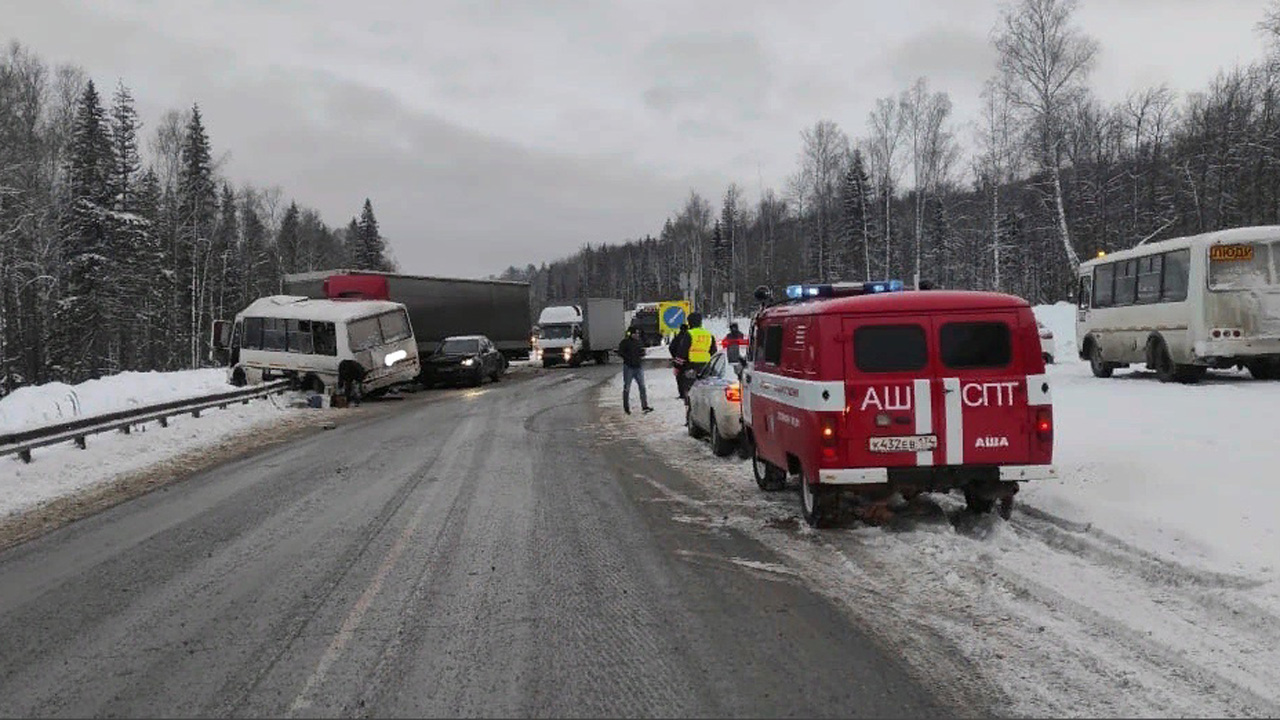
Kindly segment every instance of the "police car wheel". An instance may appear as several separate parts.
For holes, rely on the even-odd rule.
[[[725,457],[729,455],[733,452],[733,443],[728,439],[723,437],[719,431],[719,426],[713,413],[710,420],[710,432],[712,449],[714,454],[719,457]]]
[[[800,486],[802,514],[806,523],[815,529],[830,526],[838,498],[830,489],[815,483],[809,483],[802,475]]]
[[[697,426],[692,417],[691,406],[686,403],[686,424],[688,435],[696,439],[699,439],[703,437],[703,431]]]

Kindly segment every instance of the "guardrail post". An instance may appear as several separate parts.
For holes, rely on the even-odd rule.
[[[19,456],[23,462],[29,464],[32,460],[31,449],[24,449],[19,451]]]
[[[131,433],[131,424],[125,424],[120,427],[119,430],[121,433],[127,435]]]
[[[162,416],[158,418],[159,424],[162,428],[167,428],[169,424],[167,416]]]
[[[87,449],[86,436],[76,436],[74,440],[75,445],[80,449]]]
[[[196,409],[191,411],[191,414],[193,418],[199,418],[201,410],[200,409]]]

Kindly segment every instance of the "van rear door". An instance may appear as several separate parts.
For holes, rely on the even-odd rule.
[[[903,467],[936,465],[944,438],[939,432],[941,386],[938,380],[933,326],[930,317],[919,315],[895,315],[891,316],[846,318],[842,321],[845,367],[846,414],[843,433],[847,467]]]
[[[935,316],[933,322],[939,375],[942,385],[943,465],[1003,465],[1025,463],[1030,459],[1034,420],[1028,403],[1027,364],[1030,355],[1021,345],[1033,334],[1020,327],[1021,317],[1017,309],[947,313]]]

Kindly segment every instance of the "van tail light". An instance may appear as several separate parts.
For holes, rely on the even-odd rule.
[[[1037,411],[1035,421],[1035,430],[1037,438],[1043,441],[1051,441],[1053,437],[1053,429],[1052,414],[1050,410],[1046,409],[1041,409]]]
[[[741,387],[739,383],[735,382],[727,386],[724,390],[726,400],[730,402],[741,402]]]
[[[829,461],[837,460],[837,449],[839,442],[838,422],[837,417],[825,417],[820,420],[820,438],[821,454],[823,459]]]

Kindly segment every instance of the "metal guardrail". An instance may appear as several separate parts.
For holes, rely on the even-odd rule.
[[[167,427],[169,417],[186,414],[199,417],[201,411],[212,408],[223,408],[236,403],[246,404],[253,399],[282,393],[290,389],[292,380],[280,380],[249,388],[139,407],[82,418],[76,420],[0,436],[0,457],[16,454],[27,464],[32,460],[31,450],[72,440],[81,449],[87,448],[87,436],[116,430],[128,434],[134,426],[157,420],[162,427]]]

